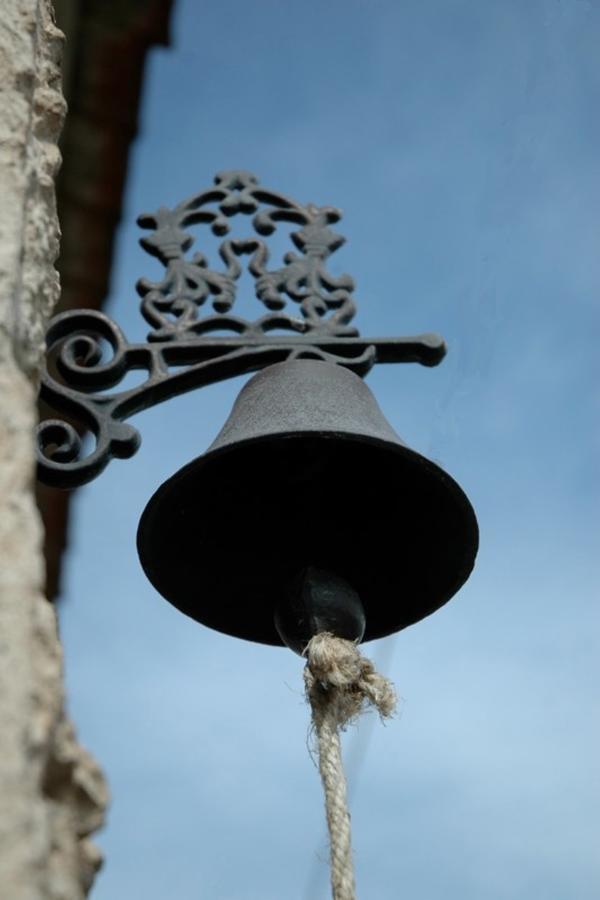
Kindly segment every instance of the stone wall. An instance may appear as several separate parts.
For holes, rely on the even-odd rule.
[[[53,184],[59,164],[57,144],[65,109],[60,86],[61,34],[54,25],[50,0],[3,0],[0,30],[0,582],[0,896],[12,900],[80,900],[87,894],[100,860],[88,837],[102,822],[107,795],[102,775],[93,760],[77,743],[64,711],[61,652],[54,610],[43,595],[42,530],[34,499],[33,431],[36,419],[37,372],[43,352],[43,334],[60,289],[54,265],[59,244]]]

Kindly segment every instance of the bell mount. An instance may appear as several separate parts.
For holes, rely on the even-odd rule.
[[[356,311],[350,275],[333,276],[326,270],[326,260],[346,240],[330,227],[341,219],[341,211],[329,206],[302,205],[279,193],[262,187],[254,175],[244,171],[228,171],[217,174],[214,185],[175,206],[139,216],[138,225],[152,232],[140,241],[145,250],[162,262],[166,271],[161,281],[138,280],[142,315],[151,327],[146,343],[129,343],[116,323],[99,311],[81,309],[64,312],[52,319],[47,333],[48,363],[41,380],[40,398],[64,417],[42,420],[37,435],[38,474],[41,481],[57,487],[72,488],[93,480],[114,457],[130,458],[140,446],[140,434],[126,419],[172,397],[238,375],[255,372],[273,364],[294,359],[315,359],[340,365],[364,377],[375,363],[417,362],[427,366],[437,365],[447,352],[443,339],[435,334],[390,338],[364,338],[351,323]],[[248,258],[248,270],[254,279],[256,298],[267,310],[253,322],[232,314],[243,258]],[[269,251],[263,238],[274,233],[279,222],[301,226],[290,235],[298,252],[287,252],[279,269],[268,269]],[[208,225],[215,236],[223,238],[218,249],[224,268],[212,269],[202,251],[186,257],[194,239],[188,228],[201,224]],[[231,219],[238,215],[252,216],[253,235],[240,241],[228,238]],[[144,370],[148,375],[139,385],[111,392],[133,370]],[[95,436],[95,448],[85,456],[80,434],[87,430]],[[300,316],[286,311],[289,302],[298,304]]]

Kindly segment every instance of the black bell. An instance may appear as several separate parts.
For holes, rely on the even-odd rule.
[[[158,489],[145,508],[138,530],[138,550],[144,571],[157,590],[181,611],[218,631],[269,644],[294,643],[286,634],[286,621],[308,607],[315,592],[325,600],[346,595],[351,623],[341,629],[343,636],[372,639],[400,630],[435,611],[458,591],[472,570],[479,540],[475,513],[460,486],[438,466],[404,445],[383,415],[371,391],[361,379],[344,367],[314,360],[296,360],[270,366],[253,377],[242,390],[225,425],[207,452],[181,469]],[[365,612],[361,622],[360,601]]]

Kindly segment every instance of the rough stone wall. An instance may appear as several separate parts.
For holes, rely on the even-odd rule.
[[[51,0],[0,0],[0,897],[10,900],[81,900],[86,896],[101,858],[88,837],[102,822],[107,793],[99,768],[77,743],[64,711],[61,652],[54,610],[43,595],[42,531],[34,500],[33,432],[36,418],[37,371],[42,354],[45,325],[60,291],[53,263],[59,246],[53,183],[59,163],[57,141],[65,111],[60,84],[61,33],[54,26]]]

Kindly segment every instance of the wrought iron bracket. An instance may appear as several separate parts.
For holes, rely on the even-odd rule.
[[[140,432],[123,420],[179,394],[290,359],[306,358],[319,359],[345,366],[363,377],[375,363],[416,362],[430,367],[439,364],[446,352],[444,341],[436,334],[391,338],[362,338],[351,322],[355,314],[354,283],[350,275],[333,276],[326,270],[325,261],[346,240],[329,226],[340,220],[342,212],[332,207],[303,206],[281,194],[264,188],[248,171],[219,172],[212,187],[169,209],[162,207],[157,212],[140,216],[137,224],[153,233],[141,239],[142,246],[165,266],[165,275],[158,283],[142,278],[137,284],[142,314],[151,327],[147,343],[129,343],[116,323],[101,312],[81,309],[61,313],[51,321],[47,334],[47,364],[41,378],[41,399],[65,417],[42,420],[36,432],[39,480],[57,487],[72,488],[93,480],[113,458],[129,458],[140,447]],[[251,215],[255,235],[243,240],[223,239],[218,252],[225,266],[221,272],[211,268],[202,252],[186,257],[194,239],[188,227],[207,223],[216,237],[229,234],[231,217],[240,214]],[[231,314],[244,255],[249,257],[247,268],[255,282],[255,295],[268,311],[253,322]],[[290,236],[299,253],[287,252],[279,269],[268,269],[269,251],[260,236],[272,235],[280,221],[302,226]],[[109,392],[134,370],[142,370],[148,375],[139,385],[117,392]],[[87,431],[95,436],[95,448],[85,455],[80,434]],[[284,312],[289,301],[299,304],[300,317]],[[213,306],[208,315],[200,316],[201,306]]]

